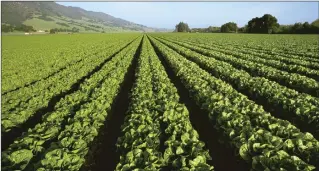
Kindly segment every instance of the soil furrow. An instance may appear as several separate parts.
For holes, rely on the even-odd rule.
[[[120,157],[119,153],[117,151],[116,144],[117,140],[121,135],[121,126],[124,122],[125,115],[128,110],[130,99],[130,93],[134,83],[135,79],[135,74],[137,63],[137,59],[141,53],[142,39],[139,46],[136,51],[132,63],[127,72],[125,76],[125,79],[121,86],[119,93],[113,103],[110,111],[108,115],[104,124],[100,130],[98,136],[90,146],[89,152],[86,157],[86,162],[80,170],[87,171],[94,170],[92,171],[109,170],[115,170],[116,166],[119,161]]]

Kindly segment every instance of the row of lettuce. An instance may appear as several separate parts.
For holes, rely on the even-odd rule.
[[[277,55],[283,57],[294,58],[303,60],[314,61],[319,61],[318,52],[318,48],[319,44],[318,39],[316,35],[302,36],[304,35],[277,35],[273,36],[256,34],[247,35],[237,34],[238,35],[230,34],[171,34],[170,37],[187,40],[200,43],[201,44],[207,44],[211,46],[215,46],[220,47],[223,49],[229,49],[246,52],[249,51],[257,52],[261,55],[266,54]]]
[[[196,63],[211,73],[212,75],[225,81],[231,85],[237,90],[242,92],[254,99],[260,100],[264,103],[272,108],[277,108],[281,109],[281,113],[277,113],[278,117],[283,117],[295,122],[299,127],[307,129],[317,137],[318,137],[319,115],[319,99],[306,93],[301,93],[263,77],[253,76],[244,70],[235,69],[231,64],[218,59],[218,58],[206,56],[174,43],[161,39],[163,43],[181,54],[188,59]],[[316,90],[317,94],[318,90]]]
[[[124,136],[119,138],[117,145],[121,154],[121,160],[116,169],[121,170],[132,170],[138,168],[157,170],[168,167],[174,170],[210,170],[214,168],[205,162],[210,159],[208,151],[204,147],[204,143],[199,140],[199,136],[190,123],[187,107],[179,102],[177,90],[170,81],[164,69],[156,55],[148,39],[143,38],[142,52],[139,58],[137,78],[133,91],[131,105],[123,127]],[[42,122],[31,128],[20,137],[15,140],[9,147],[2,152],[2,170],[79,170],[85,161],[85,157],[94,138],[98,135],[98,131],[103,125],[114,100],[118,93],[125,76],[141,41],[140,37],[117,54],[99,70],[81,84],[79,90],[65,97],[57,103],[53,112],[47,113],[42,117]],[[164,149],[159,148],[164,140]],[[110,46],[108,50],[117,48]]]
[[[95,35],[76,35],[70,36],[64,35],[60,35],[53,37],[44,37],[40,36],[25,37],[21,36],[7,37],[3,37],[2,56],[2,81],[1,94],[3,95],[32,84],[42,79],[49,77],[54,74],[83,59],[83,56],[90,56],[93,50],[99,51],[105,48],[105,44],[122,39],[125,39],[131,37],[135,37],[138,35],[123,35],[115,34],[107,36]]]
[[[284,63],[294,65],[300,65],[306,67],[308,67],[314,69],[319,69],[319,58],[317,57],[307,57],[302,55],[298,55],[294,54],[295,55],[284,53],[278,53],[275,51],[269,51],[258,49],[250,48],[252,47],[246,48],[242,46],[236,47],[235,47],[229,44],[223,45],[214,43],[214,41],[207,41],[207,39],[198,39],[196,38],[192,39],[188,39],[182,38],[183,40],[192,41],[190,42],[206,45],[204,44],[211,46],[209,47],[221,48],[227,52],[230,50],[255,56],[261,58],[269,60],[277,60]]]
[[[190,121],[187,107],[180,102],[177,90],[169,79],[164,67],[155,52],[157,50],[173,72],[182,82],[197,105],[207,111],[207,117],[218,132],[223,135],[225,145],[229,146],[244,160],[250,164],[253,170],[315,170],[319,162],[319,143],[313,135],[317,135],[319,117],[318,85],[316,81],[299,73],[292,74],[280,69],[248,60],[242,56],[254,56],[241,54],[235,57],[208,45],[162,36],[145,36],[136,38],[132,36],[107,45],[99,51],[93,50],[91,56],[82,59],[47,79],[4,95],[4,102],[2,127],[5,133],[22,124],[39,109],[48,105],[48,101],[57,94],[70,90],[71,86],[102,63],[101,68],[83,82],[78,90],[62,98],[55,106],[53,112],[47,113],[42,117],[42,121],[19,137],[2,152],[2,170],[79,170],[85,161],[85,157],[112,107],[113,102],[119,93],[121,86],[130,67],[137,49],[141,44],[141,53],[138,59],[136,78],[132,91],[130,105],[121,129],[122,133],[116,144],[121,158],[115,170],[214,170],[209,153]],[[310,126],[315,131],[310,133],[302,131],[288,121],[277,119],[247,97],[264,99],[268,106],[282,109],[291,121]]]
[[[201,51],[205,48],[205,51],[214,52],[209,54],[214,56],[222,54],[222,57],[227,56],[226,58],[221,60],[229,61],[232,59],[228,57],[234,57],[232,58],[240,59],[239,63],[242,63],[242,60],[244,60],[252,62],[257,63],[261,66],[265,67],[267,66],[279,70],[285,71],[290,73],[294,73],[306,76],[314,79],[319,81],[319,68],[314,66],[319,66],[319,58],[311,58],[307,60],[307,57],[299,55],[295,57],[298,58],[298,61],[294,63],[289,60],[296,60],[293,55],[283,56],[286,54],[277,54],[272,51],[264,51],[262,50],[256,51],[251,47],[245,49],[243,45],[238,47],[228,44],[219,44],[213,43],[219,40],[211,39],[205,39],[204,37],[196,38],[197,37],[187,38],[176,36],[171,36],[165,36],[166,39],[169,38],[180,42],[187,43],[188,46],[192,46],[196,45],[196,51]],[[302,65],[303,61],[307,63],[307,67]],[[259,45],[255,44],[258,49]],[[281,60],[282,57],[286,60]]]
[[[207,46],[203,45],[199,45],[187,42],[175,41],[170,41],[172,42],[189,49],[207,56],[215,58],[215,59],[229,63],[234,67],[238,69],[244,70],[250,74],[250,75],[264,77],[270,80],[275,81],[281,84],[290,88],[295,89],[302,92],[308,93],[314,96],[319,97],[319,84],[316,80],[300,74],[296,73],[291,73],[277,69],[267,65],[252,61],[248,59],[237,57],[239,56],[234,54],[232,55],[227,55],[227,53],[219,52]],[[312,72],[317,73],[316,77],[319,77],[319,70],[311,70]],[[249,54],[245,55],[251,58],[256,55]]]
[[[66,96],[56,104],[54,111],[46,114],[42,118],[42,122],[37,124],[34,128],[31,128],[20,137],[15,140],[9,147],[2,152],[2,170],[79,170],[84,162],[84,158],[88,151],[90,144],[98,134],[99,128],[103,125],[112,105],[112,103],[119,92],[125,76],[132,62],[135,52],[141,41],[141,37],[139,37],[118,53],[99,70],[81,84],[79,90]],[[118,44],[112,47],[106,51],[114,52],[119,49],[124,45]],[[89,66],[97,63],[93,60]],[[108,56],[103,56],[102,60],[108,58]]]
[[[276,90],[273,82],[271,88],[263,89],[257,85],[266,85],[267,79],[256,77],[252,78],[247,75],[243,75],[240,69],[236,71],[227,64],[204,56],[196,55],[190,51],[179,46],[175,49],[176,45],[162,39],[150,38],[154,46],[163,56],[177,76],[182,80],[182,82],[198,105],[208,112],[210,120],[217,130],[223,134],[226,141],[243,159],[250,163],[253,170],[314,170],[319,161],[319,142],[315,139],[311,133],[307,133],[302,132],[296,127],[287,121],[275,118],[271,114],[264,111],[263,107],[250,100],[244,95],[235,90],[233,87],[220,79],[227,80],[241,78],[237,84],[243,88],[250,88],[252,93],[258,93],[267,90]],[[305,113],[299,116],[310,120],[312,115],[304,116]],[[251,85],[256,78],[259,79],[259,84]],[[200,68],[199,65],[205,66],[210,73]],[[266,97],[271,97],[271,93]],[[312,102],[310,97],[309,103]],[[275,102],[280,102],[280,99]],[[182,57],[179,53],[183,54]]]
[[[119,39],[115,37],[114,39],[109,39],[109,41],[105,43],[102,49],[98,48],[96,49],[92,48],[91,53],[87,54],[81,54],[81,60],[69,66],[57,73],[52,76],[28,86],[20,88],[19,90],[10,92],[5,95],[2,95],[2,102],[1,100],[2,110],[1,120],[2,128],[2,132],[9,132],[13,128],[18,127],[25,122],[30,118],[40,109],[44,108],[48,106],[51,99],[63,93],[68,91],[74,87],[71,86],[78,82],[85,76],[93,70],[104,61],[110,59],[112,55],[127,46],[131,42],[134,37],[129,37],[125,39]]]
[[[162,65],[148,39],[145,38],[143,42],[142,51],[139,58],[135,84],[132,91],[131,102],[122,130],[123,136],[118,139],[117,146],[121,155],[120,160],[115,170],[160,170],[164,168],[171,170],[212,170],[213,167],[206,163],[210,158],[208,151],[204,149],[204,143],[199,140],[199,136],[192,126],[189,117],[188,110],[184,104],[179,103],[179,96],[176,89],[169,79]]]

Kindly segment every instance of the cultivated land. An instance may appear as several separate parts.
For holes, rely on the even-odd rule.
[[[125,33],[119,34],[34,35],[30,36],[2,36],[2,99],[1,103],[2,151],[2,170],[137,170],[215,170],[219,171],[246,170],[315,170],[319,168],[319,50],[318,35],[201,34],[140,34]]]

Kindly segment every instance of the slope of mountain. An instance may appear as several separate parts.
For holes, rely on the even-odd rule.
[[[118,18],[112,16],[104,13],[100,12],[87,11],[81,8],[75,7],[69,7],[58,4],[54,2],[16,2],[12,1],[10,2],[1,2],[2,23],[14,25],[19,25],[23,24],[31,26],[38,30],[48,30],[54,28],[62,28],[67,29],[75,27],[83,31],[101,32],[104,31],[143,31],[147,32],[162,31],[169,31],[165,29],[152,28],[142,25],[138,24]]]

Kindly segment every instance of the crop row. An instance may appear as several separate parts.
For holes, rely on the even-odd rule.
[[[37,110],[44,108],[48,106],[51,99],[56,96],[73,88],[71,87],[84,77],[100,64],[104,61],[110,59],[114,53],[127,46],[128,42],[125,43],[121,41],[115,43],[102,51],[99,55],[95,55],[89,56],[84,60],[76,65],[72,66],[55,76],[50,79],[20,90],[6,95],[3,99],[4,103],[1,105],[5,106],[2,112],[2,132],[8,132],[11,128],[16,127],[22,124],[36,113]]]
[[[126,39],[132,39],[138,35],[130,35],[126,36],[115,35],[105,37],[92,35],[91,36],[85,35],[81,36],[77,35],[72,36],[62,35],[57,36],[41,37],[36,36],[28,37],[19,36],[15,37],[5,37],[3,41],[2,56],[2,62],[4,63],[2,73],[3,81],[1,89],[2,89],[2,95],[7,93],[32,84],[33,83],[46,78],[62,69],[67,67],[80,60],[92,53],[92,49],[98,51],[105,48],[104,46],[110,42]],[[60,41],[62,37],[63,41]]]
[[[75,55],[80,56],[81,56],[81,59],[69,65],[64,69],[62,69],[51,76],[44,79],[37,80],[35,83],[24,87],[22,87],[18,90],[6,93],[5,95],[2,95],[2,104],[5,104],[3,110],[8,110],[18,103],[21,103],[25,101],[32,96],[36,96],[44,92],[38,90],[47,90],[48,92],[48,87],[53,86],[54,86],[54,82],[60,80],[58,79],[62,79],[73,72],[74,72],[79,68],[83,67],[83,64],[96,60],[96,58],[101,58],[106,53],[102,51],[107,51],[107,49],[112,49],[112,47],[121,45],[122,44],[124,45],[128,43],[128,41],[132,41],[132,37],[128,39],[120,40],[112,42],[113,41],[107,42],[104,43],[106,44],[101,44],[102,48],[100,47],[96,49],[94,48],[90,50],[92,51],[82,54],[83,53],[78,53]],[[60,61],[61,63],[64,61]]]
[[[12,170],[28,168],[46,168],[50,170],[58,169],[61,170],[78,170],[83,162],[83,157],[87,152],[87,147],[96,135],[99,127],[103,124],[108,112],[115,97],[119,91],[119,88],[123,81],[126,72],[133,58],[134,54],[141,39],[139,38],[123,50],[118,53],[97,72],[81,84],[79,90],[66,96],[56,104],[54,111],[43,116],[42,121],[19,138],[4,151],[2,153],[2,170]]]
[[[308,93],[314,96],[319,97],[319,84],[316,80],[297,74],[279,70],[265,65],[238,58],[211,50],[205,49],[206,48],[201,48],[194,44],[182,43],[178,41],[170,41],[172,42],[194,51],[202,54],[208,56],[215,58],[215,59],[229,63],[238,69],[242,69],[249,73],[250,75],[264,77],[271,80],[275,81],[285,86],[298,90],[298,91]]]
[[[248,51],[243,52],[239,52],[235,50],[229,49],[225,49],[225,45],[221,47],[216,47],[208,45],[204,43],[194,43],[186,42],[190,45],[187,46],[197,46],[198,48],[202,48],[206,49],[206,51],[210,50],[214,52],[214,53],[218,53],[219,52],[227,55],[231,55],[237,58],[265,65],[266,66],[272,67],[291,73],[295,73],[307,76],[316,79],[318,82],[319,78],[319,70],[316,70],[302,66],[298,65],[287,64],[273,59],[265,59],[262,57],[258,57],[259,54],[251,55],[247,54]],[[181,41],[183,40],[178,40]]]
[[[158,113],[150,108],[151,107],[153,92],[152,93],[151,71],[145,45],[146,41],[144,37],[140,56],[138,59],[137,70],[135,74],[136,78],[131,95],[131,101],[130,106],[125,118],[125,122],[122,126],[122,130],[123,136],[118,139],[117,145],[120,155],[120,161],[116,168],[118,170],[133,170],[134,168],[153,169],[158,169],[161,165],[161,155],[159,151],[161,133]]]
[[[132,94],[132,101],[124,124],[122,127],[123,136],[118,139],[117,145],[121,154],[120,162],[117,166],[116,170],[132,170],[136,169],[155,170],[159,170],[165,168],[172,170],[211,170],[214,168],[206,163],[206,160],[210,158],[208,151],[204,150],[204,143],[198,139],[198,134],[193,128],[190,122],[187,108],[183,104],[179,103],[179,97],[176,89],[169,79],[164,68],[152,48],[148,39],[144,39],[141,56],[140,55],[136,82]]]
[[[45,152],[44,158],[35,165],[35,168],[39,170],[53,170],[57,169],[62,170],[68,170],[72,171],[79,170],[85,161],[85,157],[89,150],[89,148],[94,139],[98,134],[100,129],[104,124],[113,102],[117,96],[124,81],[129,68],[132,64],[133,59],[142,39],[139,38],[121,58],[119,58],[113,63],[108,64],[108,68],[113,68],[104,81],[101,86],[101,89],[92,94],[92,98],[91,104],[86,104],[80,107],[82,110],[76,113],[73,118],[69,118],[67,125],[63,131],[59,134],[57,142],[53,142]]]
[[[231,170],[235,167],[239,170],[277,170],[300,170],[311,171],[319,168],[319,86],[319,70],[316,70],[319,58],[313,56],[316,49],[314,39],[295,36],[291,38],[265,35],[211,34],[168,34],[133,35],[87,36],[75,35],[60,45],[54,45],[56,52],[49,49],[49,44],[60,36],[53,37],[43,48],[39,37],[26,37],[31,43],[12,53],[11,70],[5,73],[7,82],[2,96],[2,167],[3,171],[16,170],[100,170],[112,168],[119,171],[132,170],[183,170],[187,171],[208,170]],[[25,73],[21,73],[23,68],[12,68],[33,59],[37,66],[33,68],[29,62],[25,68]],[[11,49],[17,45],[4,47],[7,62]],[[40,48],[49,52],[40,52],[33,56]],[[26,79],[17,80],[17,76],[26,76]],[[285,49],[296,47],[285,54]],[[39,49],[30,49],[35,45],[39,45]],[[45,63],[47,57],[42,55],[53,56]],[[225,168],[225,163],[234,166]],[[10,74],[13,83],[8,82]],[[26,58],[19,60],[24,53]],[[14,61],[19,63],[13,66]]]
[[[183,35],[175,35],[176,37],[180,37],[193,39],[197,39],[203,42],[209,42],[209,44],[214,45],[219,44],[217,45],[225,46],[236,47],[240,49],[244,48],[250,49],[257,50],[262,53],[265,52],[269,54],[278,54],[286,56],[297,56],[301,58],[312,59],[318,59],[318,43],[316,35],[311,36],[297,35],[292,36],[280,35],[270,35],[272,36],[266,35],[242,35],[238,34],[226,35],[225,34],[221,35]]]
[[[225,49],[225,46],[221,47],[216,47],[208,45],[204,43],[200,43],[191,42],[193,43],[187,42],[188,44],[195,45],[200,48],[203,48],[207,50],[211,50],[215,52],[218,52],[233,56],[237,58],[258,63],[260,63],[267,66],[277,68],[277,69],[285,71],[294,73],[301,74],[314,78],[318,81],[319,77],[319,70],[316,70],[302,66],[299,65],[287,64],[274,59],[268,58],[270,59],[264,59],[264,57],[257,57],[260,56],[260,53],[256,54],[246,54],[250,52],[249,51],[241,52],[231,49]]]
[[[33,81],[31,82],[26,82],[25,84],[10,90],[2,92],[3,96],[22,89],[27,88],[30,86],[39,82],[43,82],[49,79],[57,74],[60,74],[60,72],[73,66],[76,65],[84,60],[90,60],[86,58],[88,57],[92,58],[94,54],[95,55],[99,53],[107,48],[116,42],[128,40],[132,40],[133,38],[134,37],[129,37],[125,39],[120,39],[116,37],[112,37],[112,38],[107,39],[100,42],[87,42],[86,46],[82,47],[83,45],[80,46],[75,48],[69,48],[61,50],[59,58],[59,60],[54,61],[54,64],[49,64],[45,63],[43,64],[40,72],[39,71],[30,73],[28,75],[24,75],[25,77],[29,77]],[[14,82],[24,81],[26,80],[12,78],[12,74],[10,74],[11,78],[11,85]],[[34,61],[34,65],[40,65],[41,67],[41,64],[37,64],[37,63],[36,59],[31,59]],[[33,77],[39,73],[40,73],[42,74],[36,78],[31,78]],[[50,65],[50,66],[46,68],[46,65]],[[48,52],[50,56],[50,51]],[[48,63],[51,61],[47,61]]]
[[[239,70],[233,67],[229,64],[225,62],[219,61],[209,57],[199,54],[188,49],[166,41],[162,40],[165,44],[182,54],[189,59],[197,63],[204,68],[208,70],[211,74],[228,82],[236,88],[243,91],[251,97],[261,98],[265,99],[267,103],[271,105],[273,108],[278,107],[286,111],[289,115],[289,119],[297,118],[297,122],[298,122],[305,127],[311,127],[312,134],[317,132],[319,123],[319,102],[318,98],[313,97],[309,95],[295,91],[284,86],[282,86],[274,82],[261,77],[253,77],[243,70]],[[284,113],[280,113],[280,115],[284,115]]]
[[[100,57],[98,53],[100,53],[108,49],[112,49],[112,47],[117,46],[121,43],[119,42],[115,42],[117,43],[111,43],[96,53],[94,53],[81,57],[85,59],[83,59],[74,64],[69,66],[63,70],[52,76],[44,80],[40,80],[34,84],[32,85],[21,88],[17,91],[15,91],[5,94],[7,95],[2,95],[2,100],[1,102],[3,106],[2,111],[3,112],[11,111],[19,106],[23,106],[26,105],[27,101],[30,101],[31,99],[41,95],[42,94],[49,94],[53,90],[52,94],[57,94],[53,91],[58,91],[53,88],[57,83],[62,84],[66,84],[65,78],[66,79],[68,79],[69,75],[75,73],[76,70],[81,70],[85,65],[85,64],[95,60]],[[61,83],[58,82],[60,81]]]
[[[306,163],[314,164],[318,163],[319,142],[309,133],[303,133],[297,128],[287,121],[282,120],[275,118],[268,113],[264,111],[262,107],[256,104],[245,96],[239,93],[228,84],[204,71],[196,64],[187,60],[176,52],[154,38],[150,38],[155,48],[158,49],[175,73],[182,81],[185,86],[189,91],[193,98],[203,109],[207,110],[209,114],[209,118],[218,130],[223,133],[229,144],[240,154],[241,158],[252,164],[254,170],[311,170],[315,169],[315,167]],[[225,73],[229,72],[228,68],[223,65],[219,67]],[[236,75],[235,71],[232,75]]]
[[[294,54],[290,54],[286,52],[285,53],[279,52],[275,50],[271,50],[264,48],[260,48],[260,46],[259,45],[255,46],[256,47],[250,46],[236,45],[231,42],[223,44],[215,42],[211,39],[210,38],[206,38],[200,37],[202,38],[194,37],[190,38],[176,37],[175,39],[183,40],[186,41],[198,44],[205,45],[212,47],[220,48],[244,53],[268,59],[275,59],[285,63],[296,64],[313,67],[312,63],[315,63],[317,67],[318,66],[319,58],[316,58],[304,56],[305,54],[298,55]]]

